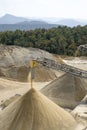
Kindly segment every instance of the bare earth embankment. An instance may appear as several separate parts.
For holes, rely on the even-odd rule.
[[[57,101],[59,102],[61,106],[64,105],[69,108],[73,106],[73,108],[75,108],[71,113],[77,121],[79,125],[72,129],[71,124],[72,126],[75,124],[75,120],[73,118],[69,113],[69,117],[71,118],[67,118],[67,114],[65,114],[66,112],[56,105],[56,107],[53,102],[48,99],[41,94],[35,90],[35,95],[29,91],[31,85],[27,82],[27,78],[30,70],[29,66],[29,62],[31,59],[40,58],[46,57],[46,58],[54,60],[55,58],[53,55],[41,50],[32,48],[28,49],[19,47],[12,46],[14,47],[2,47],[4,46],[0,47],[0,105],[4,103],[3,111],[1,105],[0,116],[0,130],[37,130],[36,127],[40,130],[45,130],[43,129],[50,130],[83,130],[86,126],[87,120],[86,116],[87,112],[87,104],[82,105],[80,102],[86,96],[87,88],[87,80],[85,79],[77,78],[51,69],[47,69],[42,66],[37,66],[36,71],[34,87],[38,89],[38,90],[42,89],[43,91],[44,87],[50,86],[52,86],[47,89],[46,90],[48,94],[45,96],[49,97],[56,96],[56,100],[53,99],[54,102]],[[62,62],[62,59],[56,56],[56,60],[59,62],[68,64],[82,69],[87,70],[87,58],[76,58],[70,59],[64,58]],[[9,115],[13,116],[12,117],[13,121],[11,122]],[[29,124],[30,122],[30,129],[28,129],[29,125],[28,127],[27,120]],[[24,110],[24,115],[22,116],[21,112],[23,112]],[[26,126],[22,126],[22,124],[26,124]],[[26,114],[27,111],[30,114]],[[27,93],[28,91],[27,96],[26,95],[26,91]],[[33,101],[30,99],[34,99]],[[27,115],[27,118],[23,118],[26,117]],[[13,111],[16,110],[18,111]],[[8,119],[9,116],[9,121]]]

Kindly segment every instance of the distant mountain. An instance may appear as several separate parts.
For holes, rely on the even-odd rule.
[[[30,30],[40,28],[44,28],[48,29],[49,28],[56,27],[59,25],[55,24],[48,24],[48,23],[43,21],[39,19],[39,21],[37,18],[37,20],[20,17],[17,17],[13,15],[7,14],[1,17],[0,18],[0,31],[14,31],[18,29],[21,30]]]
[[[44,28],[49,29],[49,28],[56,27],[60,25],[64,25],[66,26],[73,27],[79,25],[81,25],[82,26],[87,24],[87,21],[85,21],[85,22],[80,19],[78,21],[78,19],[76,20],[72,19],[56,18],[37,18],[39,19],[34,18],[28,19],[30,18],[18,17],[13,15],[7,14],[1,17],[0,18],[0,31],[10,31],[8,30],[14,31],[18,29],[21,30],[28,30],[40,28]]]
[[[29,19],[21,17],[14,16],[14,15],[7,14],[1,17],[0,18],[0,24],[13,24],[25,21],[29,21]]]
[[[18,23],[16,24],[23,25],[28,24],[33,25],[37,25],[40,24],[38,25],[47,24],[49,23],[42,21],[35,21],[31,20],[33,21],[26,21]]]
[[[48,29],[54,27],[58,27],[58,25],[56,24],[49,24],[45,22],[39,21],[33,21],[27,22],[29,21],[25,21],[20,23],[14,24],[0,24],[0,31],[9,31],[22,30],[35,30],[33,29],[43,28]]]
[[[56,23],[64,18],[51,17],[44,17],[40,19],[43,19],[41,20],[48,22],[46,23],[54,24],[58,24]]]
[[[57,22],[56,23],[56,24],[65,25],[71,27],[73,27],[79,25],[83,26],[87,24],[86,23],[78,21],[79,20],[69,19],[63,19]]]
[[[64,19],[66,18],[62,18],[52,17],[53,18],[49,17],[50,18],[43,18],[41,19],[49,23],[54,24],[65,25],[66,26],[73,27],[79,25],[83,26],[86,25],[87,25],[87,19],[70,19],[68,18]]]

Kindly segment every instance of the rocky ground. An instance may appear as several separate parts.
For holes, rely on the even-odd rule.
[[[50,59],[54,60],[55,58],[58,62],[63,63],[65,63],[82,69],[87,70],[87,57],[83,57],[77,58],[78,57],[72,58],[68,57],[64,57],[63,60],[59,56],[55,56],[39,49],[35,49],[31,48],[28,49],[19,47],[12,46],[5,47],[7,46],[0,46],[0,113],[10,104],[16,100],[29,90],[31,85],[30,84],[27,79],[29,72],[29,62],[31,59],[42,58],[44,57]],[[58,78],[59,77],[65,73],[54,71],[56,70],[49,69],[43,68],[45,67],[38,66],[36,69],[36,73],[35,77],[36,77],[35,81],[33,85],[35,87],[39,90],[48,84],[53,80]],[[75,130],[87,130],[87,102],[86,100],[84,104],[84,100],[82,100],[73,110],[69,110],[69,111],[74,117],[77,121],[79,125],[77,129]],[[85,85],[85,89],[87,93],[87,88]],[[85,80],[86,83],[87,81],[87,79],[83,79]]]

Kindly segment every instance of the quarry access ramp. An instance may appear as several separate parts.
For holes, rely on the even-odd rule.
[[[66,64],[60,63],[59,63],[56,61],[50,59],[44,58],[40,59],[42,58],[38,58],[36,61],[40,64],[43,64],[41,65],[48,67],[46,68],[51,68],[57,70],[57,71],[60,70],[62,71],[73,75],[76,76],[83,78],[87,78],[87,71],[80,69],[77,68]]]

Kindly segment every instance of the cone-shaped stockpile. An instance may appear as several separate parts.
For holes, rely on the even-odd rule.
[[[84,125],[85,123],[87,127],[87,95],[86,95],[79,105],[72,111],[72,115],[78,120],[80,121],[81,120],[83,119],[84,120],[83,123],[84,121]],[[85,129],[84,128],[84,130],[85,130]],[[81,118],[82,118],[82,119],[81,119]]]
[[[74,76],[69,74],[64,74],[64,75],[60,77],[61,78],[55,80],[48,85],[44,87],[41,91],[42,93],[52,100],[57,104],[63,107],[72,108],[73,108],[77,105],[79,104],[79,103],[85,95],[86,93],[85,89],[87,85],[84,80],[84,79],[77,77]]]
[[[13,103],[10,105],[4,110],[0,114],[0,130],[74,130],[74,128],[76,125],[76,123],[74,119],[71,115],[61,108],[48,99],[39,92],[33,88],[32,89],[18,100]]]

